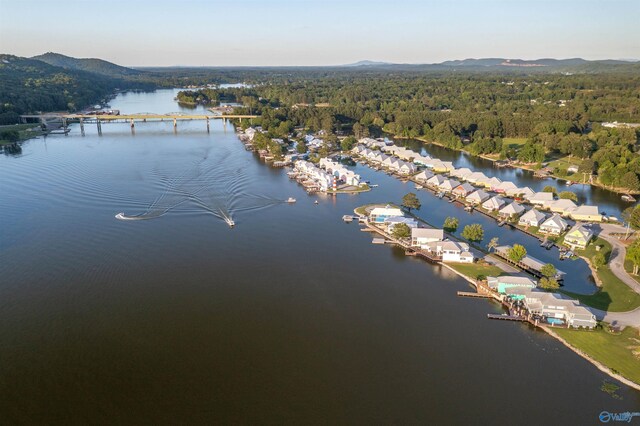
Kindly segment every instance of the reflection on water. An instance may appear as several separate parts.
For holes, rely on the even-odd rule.
[[[448,270],[404,255],[399,249],[371,244],[371,235],[340,219],[362,203],[399,202],[414,186],[358,165],[356,171],[380,187],[354,196],[309,196],[280,169],[270,168],[243,147],[231,130],[216,121],[208,134],[202,122],[180,122],[175,133],[171,123],[141,123],[133,136],[127,124],[104,124],[101,136],[89,125],[83,138],[75,125],[69,135],[29,141],[19,157],[0,156],[0,258],[0,422],[9,424],[290,423],[406,423],[410,424],[527,423],[591,424],[604,406],[611,411],[633,411],[640,402],[640,394],[623,386],[617,401],[599,390],[605,375],[550,338],[521,325],[487,320],[485,315],[497,308],[491,302],[456,298],[456,291],[469,289],[467,283]],[[420,191],[421,217],[439,226],[447,215],[459,215],[461,228],[471,222],[483,223],[487,237],[498,236],[504,243],[523,242],[536,257],[550,259],[557,254],[540,250],[537,242]],[[118,96],[110,104],[123,112],[176,110],[173,91]],[[558,265],[572,277],[567,286],[584,290],[588,270],[578,261]],[[114,213],[158,215],[169,209],[160,219],[128,223],[114,219]],[[231,232],[221,221],[226,213],[239,225]],[[293,205],[283,205],[288,196],[299,200]],[[505,414],[504,406],[518,408]]]
[[[445,148],[437,145],[425,144],[417,140],[399,140],[395,143],[404,145],[417,152],[447,161],[451,161],[456,168],[468,167],[473,170],[482,172],[489,176],[495,176],[504,181],[512,181],[519,187],[527,186],[536,191],[540,191],[547,185],[555,185],[559,191],[567,190],[576,193],[580,204],[598,205],[600,211],[619,218],[621,211],[632,204],[622,201],[620,195],[607,190],[589,185],[577,184],[566,186],[565,181],[561,180],[535,178],[532,171],[513,168],[495,168],[492,161],[470,155],[466,153]]]

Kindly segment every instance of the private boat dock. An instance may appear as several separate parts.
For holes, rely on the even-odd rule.
[[[525,322],[529,322],[526,318],[518,316],[506,314],[487,314],[487,318],[490,319],[502,320],[513,321]]]

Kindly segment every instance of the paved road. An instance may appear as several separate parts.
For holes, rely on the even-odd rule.
[[[624,268],[624,261],[626,254],[626,246],[616,237],[611,235],[611,233],[625,233],[627,229],[619,225],[607,224],[601,224],[599,236],[608,242],[612,245],[612,251],[609,262],[609,265],[613,273],[637,293],[640,294],[640,283],[630,276]]]
[[[598,320],[602,320],[613,325],[622,326],[627,326],[640,327],[640,308],[636,308],[635,310],[624,312],[608,312],[589,307],[587,307],[596,317]]]

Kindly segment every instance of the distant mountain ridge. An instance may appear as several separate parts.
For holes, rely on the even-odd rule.
[[[581,66],[589,64],[616,65],[627,65],[637,63],[639,61],[627,60],[615,60],[611,59],[603,60],[587,60],[580,58],[557,59],[551,58],[544,58],[532,60],[501,58],[468,58],[461,60],[449,60],[438,63],[408,64],[380,62],[365,60],[357,62],[353,64],[343,65],[349,67],[357,66],[368,67],[398,67],[421,68],[444,68],[453,67],[457,68],[492,67],[502,68],[511,67],[521,67],[525,68],[530,67],[570,67]]]
[[[117,77],[136,76],[144,73],[142,71],[121,66],[101,59],[93,58],[75,58],[52,52],[48,52],[44,54],[32,57],[31,59],[38,60],[57,67],[94,73],[111,77]]]
[[[392,63],[381,61],[361,60],[362,61],[354,62],[356,63],[342,65],[342,66],[347,67],[371,66],[390,65],[392,65]]]

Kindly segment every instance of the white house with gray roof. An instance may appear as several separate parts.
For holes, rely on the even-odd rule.
[[[554,214],[549,218],[544,221],[540,226],[540,232],[547,233],[555,235],[559,235],[565,231],[568,227],[568,223],[558,214]]]
[[[518,224],[521,226],[529,226],[538,227],[546,220],[546,215],[534,208],[529,210],[520,217]]]
[[[441,229],[419,228],[413,228],[411,231],[411,245],[414,247],[418,247],[424,249],[428,249],[428,244],[431,243],[441,241],[444,239],[444,231]]]

